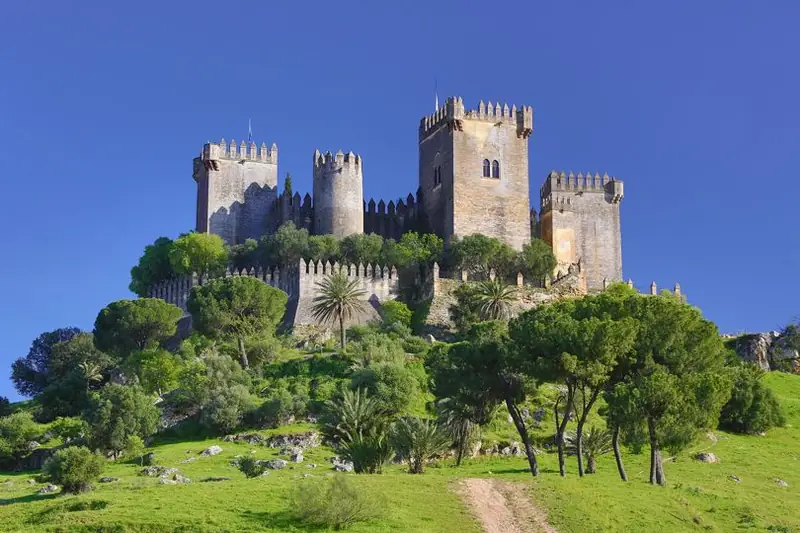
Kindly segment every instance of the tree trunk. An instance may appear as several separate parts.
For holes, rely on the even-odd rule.
[[[240,363],[243,368],[248,368],[249,364],[245,348],[244,339],[240,334],[237,338],[240,357]]]
[[[559,423],[557,415],[558,404],[556,404],[557,438],[557,442],[559,465],[559,472],[562,477],[566,477],[565,451],[564,446],[564,436],[569,418],[570,409],[573,405],[574,399],[574,390],[568,385],[568,391],[565,406],[565,412]]]
[[[519,411],[510,398],[506,398],[506,403],[507,407],[525,447],[525,450],[532,476],[538,476],[539,472],[538,463],[534,453],[526,427]]]
[[[340,331],[340,345],[343,352],[346,348],[346,332],[344,326],[344,319],[343,312],[340,310],[338,314],[339,323]]]
[[[649,417],[647,421],[650,440],[650,457],[651,461],[650,470],[650,483],[665,486],[666,484],[666,480],[663,471],[663,467],[661,463],[661,456],[656,433],[655,422]]]
[[[456,450],[456,465],[457,467],[461,466],[462,461],[467,443],[464,439],[459,437],[458,441],[456,444],[457,449]]]
[[[594,392],[593,390],[588,403],[583,403],[581,415],[578,421],[576,431],[576,446],[578,469],[579,477],[584,475],[583,459],[582,436],[584,426],[589,413],[591,410],[599,394],[599,390]]]
[[[616,462],[618,470],[621,480],[627,482],[628,480],[627,476],[622,459],[620,447],[619,442],[620,433],[620,429],[618,425],[615,425],[613,429],[612,444]]]
[[[592,455],[587,458],[587,466],[586,473],[588,474],[592,474],[596,473],[596,460],[595,456]]]

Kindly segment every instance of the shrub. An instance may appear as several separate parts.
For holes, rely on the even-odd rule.
[[[411,326],[412,313],[408,306],[402,302],[394,300],[387,300],[380,305],[380,314],[384,326],[390,326],[396,323],[399,323],[407,327]]]
[[[786,420],[780,405],[772,390],[764,386],[761,380],[764,374],[762,370],[754,365],[747,363],[741,363],[734,368],[734,382],[731,398],[721,411],[719,424],[722,428],[741,433],[760,433],[776,426],[783,426]]]
[[[12,408],[10,402],[6,396],[0,396],[0,417],[4,417],[12,414],[13,409]]]
[[[394,429],[394,441],[399,454],[408,459],[410,473],[423,474],[425,463],[431,458],[445,451],[450,447],[451,441],[447,432],[441,428],[435,421],[422,419],[415,417],[406,417],[398,420]]]
[[[292,508],[296,519],[310,526],[338,530],[346,529],[356,523],[371,520],[377,518],[381,515],[381,503],[374,494],[358,488],[354,485],[353,481],[342,475],[337,475],[330,480],[308,481],[299,484],[292,496]]]
[[[93,448],[118,454],[125,449],[129,435],[134,435],[145,438],[155,433],[159,421],[160,413],[159,409],[155,406],[151,397],[143,392],[138,386],[125,386],[113,383],[108,383],[93,400],[84,417],[90,428],[90,443]]]
[[[139,437],[135,435],[130,435],[127,440],[124,452],[124,457],[128,460],[133,460],[138,458],[141,466],[143,466],[144,460],[143,456],[145,447],[143,440]]]
[[[248,478],[253,478],[261,476],[266,471],[266,467],[253,457],[249,456],[245,456],[238,460],[238,469]]]
[[[102,473],[106,462],[101,456],[91,453],[87,447],[70,447],[56,452],[44,465],[44,472],[54,484],[61,485],[65,492],[77,494],[91,490],[91,481]]]
[[[18,458],[24,455],[28,452],[28,443],[36,438],[42,433],[40,427],[34,422],[30,413],[22,411],[0,418],[0,461]]]
[[[370,365],[353,373],[351,383],[351,389],[366,389],[375,400],[381,410],[391,415],[405,412],[412,404],[420,393],[418,380],[413,371],[401,363],[379,362]]]
[[[323,431],[328,441],[333,443],[338,452],[353,463],[354,470],[358,473],[379,473],[381,469],[392,457],[392,451],[388,441],[388,419],[376,400],[372,398],[364,391],[353,391],[345,390],[340,398],[326,402],[325,420]]]
[[[261,426],[275,428],[289,423],[292,418],[306,414],[308,402],[308,395],[292,394],[286,388],[281,388],[271,392],[268,398],[256,411],[256,423]]]
[[[61,439],[65,442],[70,442],[84,438],[88,430],[86,422],[79,418],[69,417],[60,417],[50,424],[49,430],[57,437]]]
[[[429,346],[428,342],[424,338],[412,336],[407,338],[403,342],[403,347],[406,352],[413,354],[423,354],[428,351]]]
[[[245,414],[253,408],[253,399],[246,386],[235,384],[228,387],[220,387],[210,391],[211,396],[207,404],[203,406],[201,417],[201,423],[209,429],[222,433],[228,433],[240,425]]]

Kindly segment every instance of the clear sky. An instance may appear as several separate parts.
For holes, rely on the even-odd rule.
[[[365,195],[390,200],[417,188],[417,130],[420,117],[432,111],[436,78],[441,99],[457,93],[472,108],[481,99],[535,107],[530,172],[533,205],[539,207],[536,192],[548,170],[606,172],[625,181],[622,220],[624,274],[644,290],[653,279],[662,287],[678,281],[689,298],[726,332],[777,329],[800,314],[798,202],[800,198],[800,72],[797,33],[800,3],[790,0],[577,1],[573,0],[394,2],[216,1],[61,2],[29,0],[4,4],[0,40],[0,185],[2,246],[0,264],[0,394],[18,398],[7,378],[11,361],[26,354],[31,341],[41,332],[72,325],[90,330],[98,310],[111,301],[128,297],[129,271],[145,245],[162,235],[173,237],[194,226],[195,195],[190,163],[205,141],[246,137],[248,119],[252,118],[254,140],[279,144],[279,173],[292,172],[295,191],[310,192],[313,149],[355,151],[364,157]]]

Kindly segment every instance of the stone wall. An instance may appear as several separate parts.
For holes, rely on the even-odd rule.
[[[779,332],[760,333],[724,336],[726,340],[726,345],[735,350],[738,356],[744,361],[755,364],[765,371],[780,369],[785,370],[790,370],[794,373],[800,373],[800,354],[797,349],[791,347],[787,339],[783,338]]]
[[[541,214],[539,226],[542,238],[551,245],[560,267],[579,262],[586,277],[587,286],[590,291],[602,290],[604,282],[623,281],[619,203],[623,196],[623,182],[607,176],[557,173],[551,172],[541,189]]]
[[[358,234],[364,232],[364,213],[362,159],[359,155],[352,153],[345,154],[340,151],[334,155],[329,152],[322,154],[317,150],[314,155],[313,188],[314,218],[314,233],[320,235],[331,234],[341,238],[353,234]]]

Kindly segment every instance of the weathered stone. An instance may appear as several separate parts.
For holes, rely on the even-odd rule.
[[[197,459],[197,457],[190,457],[178,462],[181,464],[185,464],[195,462]]]
[[[290,457],[290,461],[294,463],[299,463],[303,462],[304,458],[302,451],[298,453],[292,454]]]
[[[737,338],[735,344],[735,350],[741,359],[745,361],[757,364],[763,370],[770,371],[770,361],[769,354],[773,339],[772,334],[760,334],[744,335]]]
[[[223,450],[220,446],[216,445],[212,445],[204,450],[200,455],[203,456],[214,456],[220,454]]]
[[[435,337],[431,334],[427,334],[425,337],[425,340],[430,344],[437,342]]]
[[[738,476],[734,475],[729,475],[728,478],[737,483],[740,483],[741,481],[741,480]]]
[[[263,462],[263,465],[267,468],[272,470],[276,470],[285,468],[288,463],[286,460],[280,459],[272,459]],[[261,461],[258,462],[261,463]]]
[[[695,459],[701,462],[706,463],[715,463],[719,462],[718,457],[713,453],[707,452],[703,452],[695,455]]]
[[[331,458],[331,461],[333,465],[334,470],[341,472],[352,472],[354,467],[353,463],[351,461],[343,460],[340,457],[336,456]]]
[[[26,449],[30,452],[31,452],[41,447],[40,443],[36,441],[29,441],[26,445]]]
[[[779,478],[775,478],[775,480],[776,484],[782,487],[787,487],[789,486],[788,483],[783,480]]]
[[[480,454],[482,446],[482,441],[478,440],[473,443],[471,450],[470,456],[471,458],[475,458]]]
[[[101,477],[99,480],[100,483],[111,483],[120,481],[118,477]]]
[[[58,492],[59,488],[58,486],[51,484],[46,485],[46,486],[39,488],[37,492],[41,494],[49,494],[53,493]]]

